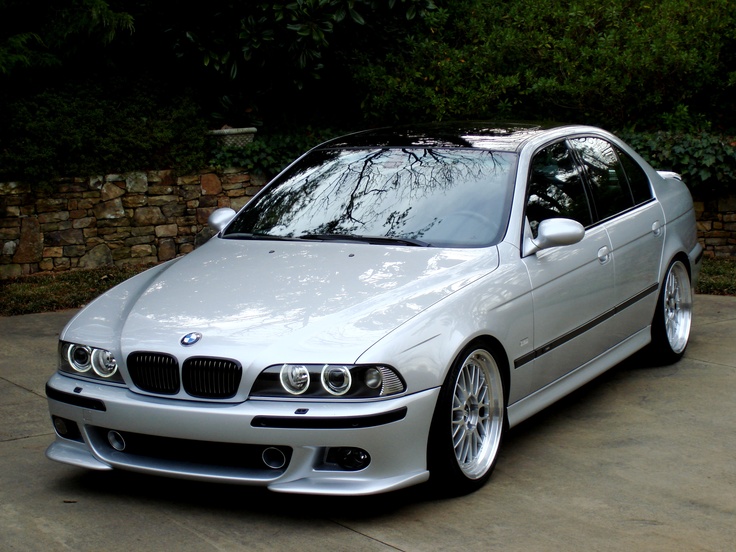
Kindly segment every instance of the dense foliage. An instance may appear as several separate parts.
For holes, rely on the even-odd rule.
[[[419,117],[438,119],[501,115],[593,122],[619,128],[663,125],[673,113],[691,113],[694,120],[703,114],[709,119],[734,125],[734,87],[736,80],[736,4],[731,0],[637,2],[629,0],[582,0],[564,3],[558,0],[514,0],[506,2],[486,2],[482,0],[456,0],[444,3],[425,18],[425,31],[400,37],[400,44],[380,59],[365,55],[356,66],[356,78],[366,90],[364,106],[369,113],[387,119],[413,119]]]
[[[389,123],[474,118],[549,120],[594,123],[621,132],[658,166],[684,172],[692,183],[713,189],[733,180],[736,164],[733,136],[736,130],[736,0],[500,0],[262,0],[251,2],[212,0],[205,6],[164,0],[0,0],[0,179],[44,180],[56,176],[169,166],[185,171],[198,165],[235,163],[271,174],[333,128],[348,129]],[[223,126],[259,126],[257,142],[245,150],[210,150],[203,130]]]

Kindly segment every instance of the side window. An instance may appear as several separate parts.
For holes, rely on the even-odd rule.
[[[616,148],[618,155],[627,177],[635,203],[638,205],[646,202],[652,199],[652,192],[650,183],[646,174],[640,165],[626,153]]]
[[[571,145],[577,152],[585,167],[591,186],[597,217],[600,220],[613,216],[634,206],[634,201],[627,182],[627,176],[612,145],[608,142],[600,138],[584,137],[570,140]]]
[[[539,222],[549,218],[568,218],[576,220],[586,227],[592,225],[592,217],[582,178],[578,166],[575,162],[571,152],[564,141],[553,144],[538,152],[532,160],[526,214],[536,238]]]

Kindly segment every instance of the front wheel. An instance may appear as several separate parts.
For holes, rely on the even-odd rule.
[[[693,297],[689,273],[683,261],[676,260],[669,266],[660,295],[652,324],[652,345],[651,350],[656,361],[663,363],[673,363],[682,357],[688,344],[691,328],[693,309]]]
[[[451,494],[464,494],[478,489],[486,482],[494,468],[503,435],[505,414],[503,382],[496,356],[490,350],[480,347],[472,347],[463,351],[454,364],[441,389],[432,424],[428,454],[431,481],[436,488]]]

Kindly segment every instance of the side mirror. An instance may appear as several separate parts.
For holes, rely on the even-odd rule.
[[[236,211],[230,208],[220,208],[211,213],[208,219],[208,224],[218,232],[220,231],[228,225],[236,215]]]
[[[580,242],[583,238],[585,234],[585,228],[578,222],[570,219],[558,218],[542,220],[538,227],[538,234],[536,238],[527,237],[525,240],[524,251],[525,256],[531,255],[541,250],[559,246],[571,245]]]

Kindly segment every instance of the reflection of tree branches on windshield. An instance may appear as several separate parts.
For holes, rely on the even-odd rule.
[[[452,207],[458,211],[469,211],[483,208],[490,211],[494,198],[506,196],[510,163],[507,157],[502,164],[493,152],[467,149],[446,150],[424,149],[384,149],[374,150],[316,151],[295,166],[252,205],[248,205],[236,224],[238,231],[292,237],[321,234],[347,234],[402,237],[419,237],[441,221],[445,209]]]

